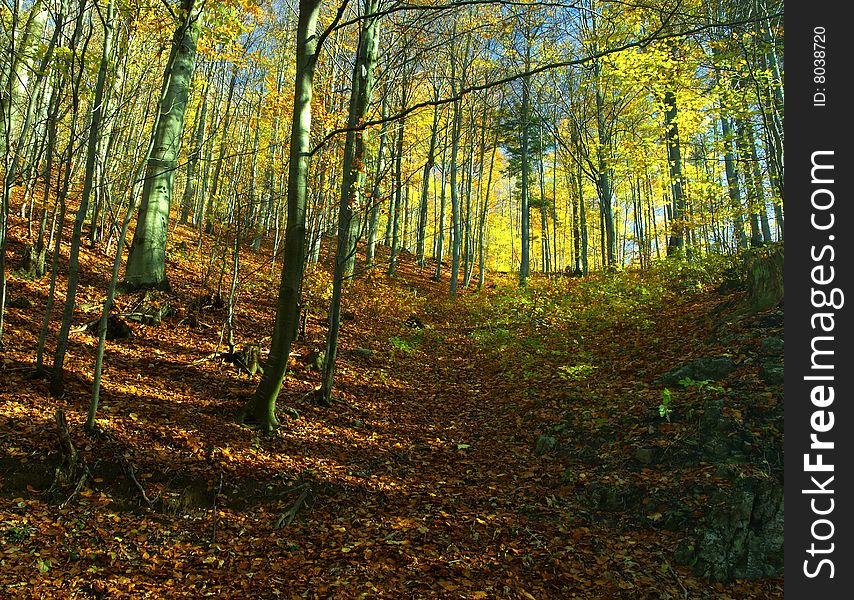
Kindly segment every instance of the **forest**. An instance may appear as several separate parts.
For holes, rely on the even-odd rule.
[[[784,119],[782,0],[4,0],[0,12],[0,159],[0,596],[14,598],[560,598],[778,598],[783,596],[783,359]]]

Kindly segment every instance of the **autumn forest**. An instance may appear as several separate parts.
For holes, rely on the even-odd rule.
[[[784,175],[783,2],[776,0],[579,0],[3,0],[0,66],[0,596],[12,598],[426,598],[565,599],[780,598],[783,593],[783,301]]]

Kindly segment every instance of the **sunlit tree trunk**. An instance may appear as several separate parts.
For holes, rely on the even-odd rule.
[[[722,131],[722,141],[724,145],[724,161],[728,195],[733,222],[734,234],[738,248],[747,248],[748,242],[745,232],[741,194],[736,163],[736,158],[732,150],[734,142],[728,117],[722,115],[720,119]]]
[[[368,227],[366,251],[366,267],[372,267],[375,257],[379,222],[380,200],[382,192],[381,186],[385,168],[385,148],[388,129],[388,122],[384,119],[388,118],[388,93],[383,96],[381,113],[383,121],[380,132],[376,160],[376,172],[371,197],[371,206],[368,217]]]
[[[457,292],[460,266],[461,248],[460,206],[458,182],[458,161],[462,114],[461,102],[457,100],[453,105],[454,114],[451,135],[450,180],[451,214],[452,224],[450,293],[454,297]],[[456,93],[454,75],[454,64],[452,60],[452,95]]]
[[[198,166],[205,139],[208,105],[208,94],[209,82],[202,91],[202,102],[198,112],[193,147],[188,157],[186,179],[181,205],[180,223],[189,224],[190,215],[193,210],[198,189],[197,179],[198,175]]]
[[[668,241],[667,256],[678,256],[683,253],[685,245],[685,228],[686,218],[682,180],[681,147],[677,119],[678,115],[675,92],[667,91],[664,98],[665,118],[665,133],[672,200],[672,211],[670,236]]]
[[[172,199],[174,182],[184,125],[190,85],[195,64],[196,46],[201,22],[200,7],[204,4],[193,0],[182,0],[177,13],[181,18],[173,37],[171,53],[164,72],[163,91],[153,133],[154,141],[152,154],[149,158],[136,227],[127,262],[124,280],[127,289],[155,288],[169,289],[165,271],[165,256],[170,208]]]
[[[354,130],[364,119],[371,101],[374,77],[373,73],[377,58],[379,35],[379,18],[373,16],[378,6],[378,0],[364,0],[364,14],[367,18],[363,23],[353,72],[348,121],[348,131],[346,135],[338,218],[338,239],[329,314],[329,327],[327,338],[322,382],[317,399],[321,405],[328,406],[331,398],[337,355],[342,290],[345,278],[352,276],[355,259],[358,222],[354,217],[353,207],[356,203],[357,186],[364,181],[364,151],[363,132]]]
[[[296,71],[294,91],[294,104],[289,152],[288,205],[288,217],[281,280],[279,290],[275,323],[269,354],[261,381],[254,394],[240,410],[237,417],[240,422],[250,422],[269,432],[277,427],[276,402],[285,375],[291,346],[297,328],[299,291],[303,270],[305,246],[305,216],[309,162],[312,88],[318,48],[316,31],[321,4],[320,0],[300,0],[296,44]]]
[[[440,186],[440,193],[438,219],[436,226],[437,231],[436,244],[436,268],[433,279],[437,281],[441,280],[441,275],[444,257],[445,235],[445,219],[447,195],[445,190],[447,189],[445,179],[447,167],[448,123],[446,119],[442,152]]]
[[[405,126],[406,121],[403,117],[399,122],[395,153],[395,175],[395,188],[392,207],[390,207],[389,216],[391,227],[391,249],[388,270],[388,276],[394,276],[396,272],[397,262],[400,246],[401,214],[404,208],[403,203],[403,186],[402,163],[403,159]],[[401,110],[406,109],[407,99],[407,84],[405,80],[401,85]]]
[[[53,367],[53,374],[50,390],[54,396],[61,396],[64,391],[63,369],[71,323],[76,302],[76,293],[80,270],[79,253],[83,235],[83,226],[88,210],[95,173],[95,163],[98,153],[105,96],[107,72],[113,44],[115,7],[112,0],[109,1],[103,21],[104,39],[101,60],[98,73],[89,128],[83,187],[79,206],[74,223],[68,262],[68,281],[64,309],[62,315]]]
[[[437,144],[439,124],[439,107],[438,104],[434,107],[429,146],[427,156],[423,171],[421,192],[418,216],[418,224],[416,236],[416,257],[418,265],[423,267],[425,263],[425,249],[428,209],[428,204],[430,181],[430,176],[435,164],[435,155]],[[434,101],[438,100],[440,87],[437,85],[434,90]]]
[[[530,273],[530,217],[529,180],[530,160],[528,154],[529,150],[530,92],[531,76],[524,76],[522,80],[521,127],[520,135],[521,139],[520,149],[521,155],[521,188],[520,193],[521,215],[520,231],[521,235],[521,254],[519,272],[519,279],[520,285],[525,286]],[[526,57],[526,70],[530,70],[530,45]]]

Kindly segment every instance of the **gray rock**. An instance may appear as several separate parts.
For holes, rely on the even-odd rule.
[[[771,336],[764,339],[761,344],[761,351],[766,354],[782,354],[784,351],[784,339],[781,337]]]
[[[658,378],[655,382],[661,384],[677,385],[681,379],[688,378],[697,381],[717,381],[723,379],[736,369],[735,363],[729,357],[701,357],[681,366],[671,370]]]
[[[784,366],[783,362],[775,358],[770,358],[762,360],[760,371],[760,376],[765,383],[769,385],[779,385],[784,383]]]
[[[541,434],[538,438],[536,442],[534,451],[536,455],[540,456],[553,451],[557,448],[557,440],[555,437],[545,434]]]
[[[716,496],[711,503],[715,506],[705,519],[700,535],[695,573],[713,580],[725,582],[738,578],[745,579],[757,579],[777,576],[783,574],[784,522],[784,498],[782,485],[772,480],[747,479],[735,483],[733,488]]]
[[[654,450],[649,448],[637,448],[634,455],[635,459],[639,462],[643,464],[647,465],[652,463],[654,459]]]

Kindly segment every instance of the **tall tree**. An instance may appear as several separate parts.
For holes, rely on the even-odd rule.
[[[296,66],[293,110],[289,154],[288,185],[287,189],[288,213],[281,281],[279,288],[275,322],[269,355],[260,384],[253,395],[239,411],[238,422],[249,422],[269,432],[277,427],[276,404],[286,371],[288,359],[297,328],[300,284],[303,272],[306,235],[306,202],[310,155],[311,107],[314,74],[317,62],[317,55],[325,36],[318,40],[317,29],[321,0],[300,0],[296,37]]]
[[[60,396],[64,393],[63,369],[68,340],[75,304],[80,267],[79,262],[79,252],[82,239],[82,230],[87,213],[95,175],[95,164],[99,146],[106,88],[106,82],[115,29],[114,23],[115,11],[114,0],[109,0],[103,20],[104,40],[100,65],[97,78],[91,118],[90,119],[83,188],[79,207],[74,222],[69,255],[68,281],[65,304],[62,316],[54,360],[51,393],[55,396]]]
[[[165,257],[169,217],[176,170],[185,121],[190,86],[194,69],[203,3],[197,0],[181,0],[176,12],[177,24],[173,37],[170,55],[164,70],[162,93],[153,131],[153,150],[148,160],[136,227],[126,266],[124,281],[126,289],[160,288],[168,290],[169,286],[165,271]]]
[[[374,77],[373,73],[377,58],[379,39],[379,19],[376,15],[380,0],[363,0],[364,19],[362,23],[353,71],[347,133],[345,138],[343,170],[338,216],[338,231],[333,283],[329,313],[329,321],[322,383],[318,396],[318,403],[328,407],[331,398],[337,355],[340,320],[341,297],[345,278],[352,276],[355,261],[358,221],[353,215],[359,193],[358,188],[363,185],[365,177],[363,169],[365,150],[362,131],[355,131],[364,120],[371,101]]]

